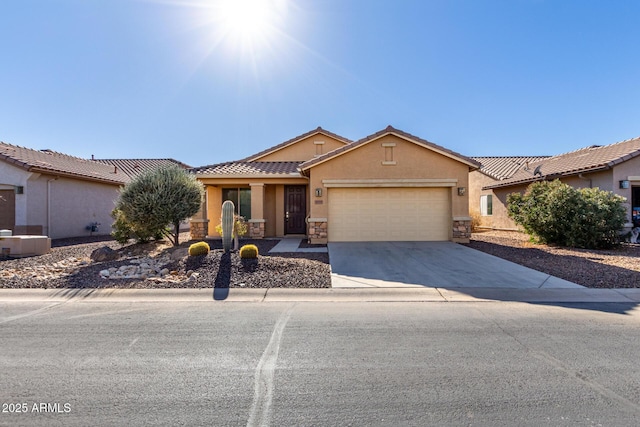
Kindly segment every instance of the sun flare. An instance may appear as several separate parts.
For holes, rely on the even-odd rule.
[[[279,23],[281,16],[284,2],[281,0],[218,0],[216,11],[217,16],[217,20],[225,37],[232,39],[236,43],[253,46],[260,43],[266,43],[274,34]]]

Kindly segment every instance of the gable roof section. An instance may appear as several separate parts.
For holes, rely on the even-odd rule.
[[[470,170],[475,170],[480,168],[480,163],[472,159],[433,143],[387,125],[387,128],[366,137],[357,141],[339,148],[307,161],[300,165],[300,170],[305,171],[317,165],[327,161],[387,135],[392,134],[408,141],[422,146],[445,156],[466,164],[470,167]]]
[[[200,167],[189,170],[201,178],[216,178],[220,177],[233,178],[247,178],[264,177],[268,178],[279,177],[301,177],[298,168],[300,162],[265,162],[240,161],[236,162],[229,162]]]
[[[527,167],[527,165],[550,157],[550,156],[489,156],[485,157],[471,157],[482,165],[478,171],[496,180],[502,180],[510,178],[521,168]]]
[[[113,166],[108,165],[89,160],[67,155],[49,150],[36,150],[5,143],[0,141],[0,159],[15,166],[31,172],[49,174],[69,177],[79,179],[121,185],[129,181],[127,174],[114,172]]]
[[[173,159],[94,159],[97,162],[117,167],[117,170],[123,172],[131,178],[133,178],[142,172],[164,166],[169,166],[176,165],[184,169],[190,169],[192,167]]]
[[[528,169],[521,169],[510,178],[482,188],[489,189],[529,183],[540,180],[550,180],[561,177],[601,171],[610,169],[616,165],[624,162],[640,155],[640,137],[604,146],[590,146],[530,163]]]
[[[322,134],[328,136],[346,144],[350,144],[352,141],[334,133],[328,131],[320,127],[295,137],[284,142],[267,149],[243,159],[240,161],[257,161],[264,156],[268,155],[285,148],[296,143],[301,140],[317,134]]]

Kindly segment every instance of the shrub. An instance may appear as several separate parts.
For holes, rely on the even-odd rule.
[[[471,222],[471,230],[472,232],[476,232],[479,230],[482,223],[482,218],[480,212],[477,210],[473,210],[470,212]]]
[[[113,230],[111,234],[117,242],[124,245],[124,244],[128,243],[129,239],[134,238],[140,243],[144,243],[148,242],[153,238],[159,239],[162,235],[158,236],[159,233],[149,230],[145,227],[140,227],[135,224],[129,222],[122,211],[116,208],[112,211],[111,215],[115,220],[112,226]]]
[[[240,236],[241,237],[247,234],[248,228],[245,218],[241,216],[235,215],[234,218],[235,223],[234,224],[233,234],[233,238]],[[215,228],[216,232],[222,237],[222,224],[218,224]]]
[[[177,166],[170,166],[156,168],[142,173],[136,177],[122,188],[113,214],[116,219],[117,225],[115,233],[120,235],[123,240],[128,228],[141,242],[152,237],[161,238],[163,235],[169,237],[174,245],[179,245],[179,231],[180,223],[198,212],[200,208],[204,190],[202,185],[194,176]],[[168,225],[173,225],[173,230],[169,230]]]
[[[189,251],[188,249],[189,256],[196,256],[205,255],[209,253],[210,249],[209,245],[205,242],[198,242],[189,246]]]
[[[541,243],[551,243],[565,246],[585,248],[607,248],[619,243],[619,232],[626,221],[626,211],[623,204],[626,199],[612,193],[595,188],[576,189],[559,181],[560,180],[536,182],[530,185],[524,195],[517,193],[510,194],[507,199],[509,216],[529,234]]]
[[[256,245],[250,244],[248,244],[241,247],[239,252],[240,258],[246,259],[249,258],[257,258],[258,254],[258,249]]]

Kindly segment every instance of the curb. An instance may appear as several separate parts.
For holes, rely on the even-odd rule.
[[[162,289],[82,289],[63,288],[59,289],[0,289],[0,302],[71,302],[75,303],[126,302],[249,302],[257,303],[268,302],[445,302],[494,302],[559,303],[640,303],[640,288],[628,289],[551,289],[477,288],[328,288],[318,289],[260,288],[252,289],[224,288],[184,289],[180,288]]]

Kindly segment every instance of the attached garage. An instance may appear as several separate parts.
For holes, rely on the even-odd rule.
[[[383,130],[362,139],[313,158],[299,165],[300,173],[309,179],[309,211],[307,217],[309,243],[385,241],[451,241],[465,243],[469,241],[471,224],[467,192],[469,171],[479,169],[479,163],[452,151],[389,126]]]
[[[328,238],[330,242],[353,241],[450,241],[451,217],[451,188],[428,187],[422,188],[330,188],[328,192],[329,209],[328,222]]]

